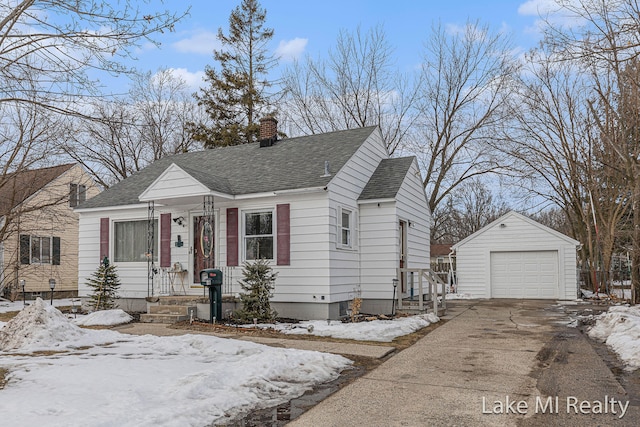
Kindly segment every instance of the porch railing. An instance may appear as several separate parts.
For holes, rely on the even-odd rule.
[[[192,280],[191,273],[187,270],[175,270],[171,268],[163,268],[158,271],[156,280],[152,281],[155,285],[155,295],[159,295],[163,296],[170,295],[186,295],[191,293],[195,289],[191,286],[198,286],[190,281]],[[242,290],[238,281],[242,276],[241,268],[237,267],[216,267],[223,272],[223,278],[222,293],[226,296],[235,296]],[[203,287],[203,293],[206,291]]]
[[[425,302],[432,307],[436,314],[446,311],[446,303],[447,283],[440,278],[438,274],[430,269],[397,268],[397,280],[402,284],[401,276],[404,276],[404,283],[408,283],[407,278],[413,277],[409,290],[410,298],[414,298],[417,296],[418,304],[418,308],[421,312],[425,310]],[[403,309],[403,300],[408,297],[399,290],[397,293],[396,308]],[[417,294],[415,296],[415,276],[418,275]]]

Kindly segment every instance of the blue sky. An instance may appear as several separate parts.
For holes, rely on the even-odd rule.
[[[453,28],[464,25],[469,20],[478,20],[496,30],[510,32],[516,45],[525,51],[539,40],[539,35],[535,29],[539,11],[547,11],[552,0],[403,0],[381,1],[349,0],[326,0],[315,2],[296,0],[262,0],[260,5],[267,10],[267,25],[276,31],[269,48],[282,55],[281,65],[295,57],[302,59],[307,55],[314,57],[325,56],[329,48],[334,44],[340,29],[355,30],[359,25],[364,31],[381,23],[384,27],[388,42],[395,48],[396,64],[401,70],[416,67],[420,62],[423,43],[427,38],[434,22]],[[193,0],[189,2],[167,1],[164,7],[179,9],[184,4],[191,4],[191,14],[176,26],[175,32],[158,35],[157,40],[163,44],[160,49],[147,45],[138,51],[138,61],[133,65],[144,71],[156,71],[162,67],[175,69],[193,88],[200,85],[205,64],[214,65],[212,50],[219,47],[216,35],[219,27],[227,34],[229,14],[242,0]]]

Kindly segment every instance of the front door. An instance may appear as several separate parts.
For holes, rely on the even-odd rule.
[[[200,284],[199,272],[204,268],[215,268],[215,247],[214,243],[215,239],[215,230],[213,218],[205,216],[195,216],[193,222],[193,240],[194,244],[193,249],[193,261],[194,265],[193,278],[193,283]]]
[[[406,238],[406,221],[399,221],[399,268],[401,269],[406,268],[407,264],[407,258],[406,253],[407,249]],[[401,292],[404,293],[407,291],[407,282],[406,278],[407,276],[406,272],[401,271],[399,279],[400,283]]]

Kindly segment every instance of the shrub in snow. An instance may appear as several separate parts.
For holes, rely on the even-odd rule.
[[[252,263],[245,262],[243,269],[243,279],[240,284],[244,292],[240,294],[240,299],[242,303],[242,308],[234,313],[234,317],[243,322],[250,322],[256,319],[259,321],[273,321],[276,317],[278,313],[270,308],[270,299],[274,290],[277,273],[274,273],[268,261],[264,260],[258,260]]]
[[[87,286],[93,289],[90,301],[93,310],[107,310],[115,308],[115,303],[118,298],[118,290],[120,286],[119,278],[115,266],[110,263],[107,257],[105,257],[98,268],[86,282]]]

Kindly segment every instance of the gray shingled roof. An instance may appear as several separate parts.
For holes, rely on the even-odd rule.
[[[325,186],[345,164],[371,134],[376,127],[362,128],[280,140],[271,147],[260,147],[258,143],[253,143],[174,155],[163,158],[83,203],[79,208],[92,208],[133,204],[140,203],[138,197],[152,183],[173,163],[180,167],[211,190],[232,195],[236,195]],[[323,176],[325,161],[329,161],[331,177]]]
[[[394,158],[382,160],[360,195],[358,200],[387,199],[395,198],[408,171],[415,157],[405,157],[403,158]]]

